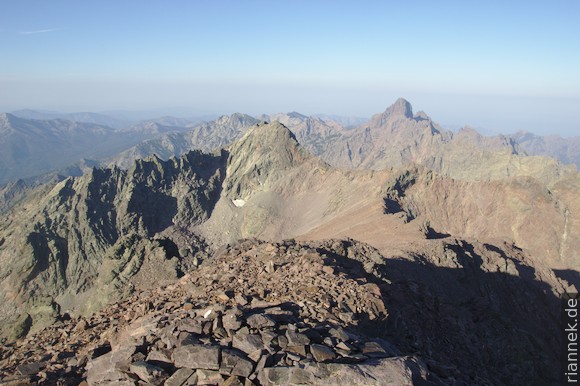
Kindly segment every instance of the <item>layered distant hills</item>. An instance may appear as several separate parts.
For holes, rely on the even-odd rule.
[[[389,375],[402,384],[552,384],[557,381],[559,296],[580,283],[580,178],[574,167],[545,156],[529,156],[512,136],[483,137],[469,128],[453,133],[443,129],[422,112],[414,113],[409,102],[402,99],[357,127],[345,127],[337,121],[293,113],[255,118],[237,113],[183,129],[153,121],[128,130],[91,126],[94,137],[143,132],[156,135],[87,167],[83,175],[57,178],[32,188],[22,181],[6,184],[0,197],[4,212],[0,228],[0,337],[0,375],[19,372],[17,379],[37,382],[43,371],[46,382],[62,377],[95,385],[113,382],[185,382],[193,377],[237,384],[336,384],[336,373],[357,384],[379,384]],[[80,124],[50,129],[59,120],[35,121],[5,115],[7,138],[30,139],[47,131],[60,138],[84,126]],[[30,356],[37,367],[18,367]],[[45,342],[59,342],[48,355]]]
[[[87,159],[97,160],[112,156],[127,148],[137,144],[144,140],[162,135],[168,132],[176,132],[187,130],[187,127],[169,126],[154,120],[135,123],[121,129],[90,122],[67,120],[61,118],[45,120],[20,118],[12,114],[0,114],[0,184],[21,179],[38,176],[51,171],[60,171],[66,174],[74,164],[80,163]],[[80,114],[70,117],[77,119],[86,119],[90,121],[92,117]],[[100,122],[108,122],[104,118],[91,120]]]
[[[130,121],[117,118],[103,114],[87,112],[73,113],[65,113],[65,114],[54,112],[45,112],[28,109],[24,109],[11,112],[11,114],[22,119],[33,120],[53,120],[58,119],[68,121],[88,123],[118,129],[129,125]]]
[[[263,115],[259,118],[264,121],[279,121],[291,130],[304,148],[333,165],[338,167],[379,169],[410,164],[421,164],[432,170],[454,177],[480,179],[492,179],[515,175],[533,174],[537,177],[549,179],[562,173],[576,154],[580,153],[574,145],[575,138],[560,140],[570,144],[561,151],[548,151],[539,146],[533,147],[521,136],[504,136],[486,137],[467,127],[456,133],[443,129],[422,111],[414,115],[410,103],[400,98],[383,113],[373,116],[370,121],[355,127],[346,128],[336,121],[313,116],[309,117],[295,112],[286,114]],[[235,114],[196,128],[192,131],[178,135],[169,134],[137,146],[115,157],[113,162],[126,167],[134,159],[156,153],[165,159],[169,156],[178,156],[189,150],[196,149],[208,150],[232,141],[258,121],[246,115]],[[550,156],[554,159],[534,158],[534,155]],[[549,141],[543,137],[535,137],[537,141]],[[523,146],[519,144],[518,139],[522,139]]]
[[[155,154],[163,159],[184,154],[193,149],[209,151],[231,143],[253,125],[261,121],[279,121],[291,130],[304,148],[333,165],[351,168],[370,168],[377,169],[412,163],[424,165],[433,170],[457,177],[494,178],[518,173],[522,170],[537,168],[533,158],[520,156],[544,156],[559,161],[561,165],[545,159],[539,163],[557,173],[568,164],[580,165],[580,137],[536,136],[530,133],[520,132],[513,135],[485,137],[467,126],[456,133],[444,129],[422,112],[414,114],[410,104],[402,98],[382,113],[375,115],[367,122],[361,122],[361,118],[345,118],[330,116],[306,116],[296,112],[265,115],[256,118],[238,113],[201,123],[193,119],[166,117],[134,122],[98,113],[79,113],[63,114],[22,110],[0,115],[0,184],[41,175],[50,172],[62,175],[77,175],[85,169],[82,164],[116,164],[126,169],[134,160]],[[480,163],[478,158],[491,158],[495,160],[485,166],[488,170],[476,170]],[[506,170],[501,169],[506,157],[514,160]],[[487,167],[495,162],[497,167]]]
[[[523,151],[530,155],[538,155],[551,157],[557,159],[562,162],[568,164],[575,164],[580,169],[580,144],[580,136],[568,138],[563,138],[557,135],[539,136],[526,132],[519,132],[511,136]]]

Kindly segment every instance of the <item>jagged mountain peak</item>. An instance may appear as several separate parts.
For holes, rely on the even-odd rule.
[[[387,108],[383,114],[385,116],[391,117],[400,116],[408,118],[413,118],[412,106],[406,99],[399,97],[393,104]]]
[[[268,186],[269,182],[277,179],[283,171],[299,165],[311,157],[298,143],[295,136],[288,128],[278,121],[263,123],[251,127],[242,138],[229,147],[228,169],[227,173],[229,177],[227,181],[225,190],[237,198],[246,198],[250,196],[257,190]]]
[[[403,98],[398,98],[394,103],[387,108],[384,112],[376,114],[371,117],[370,126],[381,127],[403,120],[413,120],[414,116],[411,104]],[[420,118],[419,118],[419,120],[425,120]]]
[[[431,119],[427,114],[427,113],[421,110],[416,113],[415,112],[414,119],[419,121],[422,120],[426,120],[431,121]]]

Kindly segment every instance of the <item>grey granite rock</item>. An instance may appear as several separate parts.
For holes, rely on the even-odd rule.
[[[176,367],[184,367],[192,369],[199,369],[218,370],[220,366],[219,358],[220,354],[220,348],[216,346],[190,345],[186,345],[173,350],[172,358]]]

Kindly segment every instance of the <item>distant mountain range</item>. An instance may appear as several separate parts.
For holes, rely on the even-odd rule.
[[[575,164],[580,171],[580,136],[564,138],[557,135],[539,136],[526,132],[519,132],[510,136],[519,146],[524,152],[530,155],[538,155],[552,157],[566,164]]]
[[[97,124],[60,119],[43,120],[19,118],[14,115],[5,113],[0,115],[0,183],[37,176],[49,172],[62,169],[67,170],[72,165],[80,162],[84,159],[102,159],[113,155],[144,140],[158,135],[169,130],[174,130],[155,123],[143,123],[135,125],[123,130]]]
[[[259,120],[270,122],[278,121],[290,129],[304,148],[332,165],[349,168],[378,169],[414,164],[424,165],[430,169],[449,176],[466,179],[495,179],[518,175],[533,175],[537,178],[549,180],[564,173],[571,168],[553,158],[527,156],[537,153],[534,149],[525,152],[515,137],[501,136],[486,137],[467,127],[455,133],[443,129],[423,112],[413,114],[411,106],[407,101],[400,99],[383,113],[373,116],[370,121],[353,128],[346,128],[337,122],[313,116],[309,117],[295,112],[260,116]],[[127,168],[135,159],[154,154],[166,159],[171,156],[179,156],[192,149],[210,150],[229,143],[259,121],[247,115],[233,114],[195,128],[190,131],[177,134],[170,133],[138,145],[110,159],[111,163]],[[573,145],[566,149],[574,154]],[[552,151],[553,155],[560,155],[558,151]],[[565,159],[571,158],[564,154]]]
[[[131,166],[135,160],[155,154],[162,159],[166,160],[173,156],[179,156],[187,153],[192,150],[196,149],[206,151],[211,151],[231,143],[236,139],[239,138],[246,129],[260,122],[259,120],[250,116],[243,114],[233,114],[229,116],[223,116],[211,122],[205,122],[194,127],[190,127],[185,131],[176,131],[168,132],[161,136],[144,141],[104,161],[109,164],[114,164],[123,168],[127,168]]]
[[[296,112],[265,115],[256,118],[238,113],[207,122],[166,116],[145,121],[133,122],[98,113],[76,113],[64,114],[23,109],[0,117],[0,184],[19,179],[37,176],[50,172],[63,175],[82,170],[81,160],[94,159],[104,165],[113,163],[126,168],[133,160],[156,154],[163,159],[184,154],[193,149],[209,151],[230,143],[241,136],[248,128],[260,121],[279,121],[293,131],[304,148],[333,165],[352,168],[380,168],[398,166],[411,162],[424,165],[441,173],[464,178],[475,173],[478,178],[486,174],[491,178],[520,173],[518,170],[543,168],[562,169],[555,161],[543,160],[544,166],[534,165],[533,159],[520,156],[547,156],[566,164],[574,164],[580,168],[580,137],[566,138],[555,136],[542,137],[522,132],[507,136],[482,136],[468,126],[455,133],[444,129],[434,122],[423,111],[414,115],[409,102],[400,99],[386,111],[365,122],[360,118],[348,118],[333,116],[306,116]],[[505,157],[515,160],[506,171],[492,167],[485,170],[477,170],[480,157],[491,157],[501,166]]]
[[[52,120],[59,119],[77,122],[90,123],[98,125],[107,126],[111,128],[121,128],[127,126],[130,122],[130,121],[118,119],[107,115],[96,113],[87,112],[71,113],[67,113],[45,112],[27,109],[17,110],[10,113],[17,117],[25,119],[42,120]]]

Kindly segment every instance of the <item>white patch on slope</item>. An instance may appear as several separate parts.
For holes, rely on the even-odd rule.
[[[243,207],[245,205],[246,201],[242,199],[236,199],[232,200],[233,204],[237,207]]]

